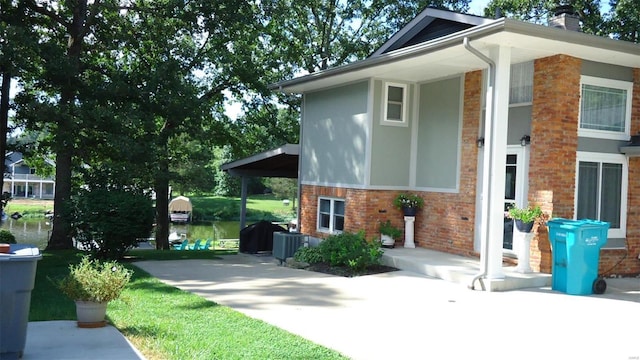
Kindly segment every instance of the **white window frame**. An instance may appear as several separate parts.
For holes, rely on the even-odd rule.
[[[575,181],[574,210],[574,219],[577,219],[578,195],[578,178],[580,162],[590,162],[620,164],[622,165],[621,193],[620,228],[610,228],[608,231],[608,238],[626,238],[627,216],[628,177],[628,159],[625,155],[619,154],[614,154],[587,152],[577,152],[576,162]],[[600,196],[598,196],[598,201],[600,201]]]
[[[406,84],[390,82],[383,82],[384,89],[383,93],[383,107],[381,119],[382,119],[381,124],[389,126],[408,126],[407,115],[408,101],[407,103],[408,95],[408,85]],[[391,87],[397,87],[403,89],[403,93],[401,107],[401,117],[400,121],[396,120],[389,120],[387,117],[388,106],[389,102],[388,97],[389,88]]]
[[[346,221],[346,204],[345,199],[340,198],[324,197],[319,197],[317,207],[317,231],[321,232],[334,234],[338,234],[343,232],[343,230],[336,230],[334,221],[335,219],[335,203],[340,202],[344,203],[345,210],[345,214],[342,215]],[[321,224],[321,207],[320,205],[322,200],[326,200],[330,201],[329,226],[328,228],[322,227]]]
[[[587,76],[581,76],[580,89],[580,100],[578,126],[578,136],[585,137],[607,139],[627,141],[630,140],[630,131],[633,90],[633,83],[631,82],[609,79]],[[582,99],[583,85],[588,85],[611,88],[621,90],[625,90],[627,94],[625,112],[625,128],[624,132],[607,131],[603,130],[585,129],[581,128],[582,116],[581,112],[582,108]]]

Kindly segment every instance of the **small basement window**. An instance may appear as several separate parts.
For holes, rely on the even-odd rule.
[[[345,203],[344,199],[328,198],[320,198],[318,206],[318,221],[317,226],[318,230],[323,232],[338,233],[344,231],[345,209]]]

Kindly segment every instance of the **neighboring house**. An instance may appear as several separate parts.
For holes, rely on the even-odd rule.
[[[508,19],[490,19],[427,8],[367,59],[272,85],[273,90],[303,94],[300,161],[301,202],[300,231],[320,238],[334,232],[365,230],[368,238],[376,237],[378,222],[390,219],[396,226],[403,226],[402,213],[391,205],[394,196],[404,190],[422,195],[426,203],[415,219],[415,239],[418,246],[451,253],[481,257],[489,278],[503,278],[502,257],[513,257],[510,228],[505,228],[504,211],[507,205],[537,204],[553,217],[573,219],[588,218],[611,222],[608,240],[600,255],[600,273],[640,274],[640,145],[632,135],[640,133],[640,45],[581,33],[577,18],[569,14],[555,14],[553,26],[544,26]],[[535,271],[551,272],[551,253],[546,228],[541,228],[531,243],[531,264]]]
[[[7,192],[11,194],[12,198],[25,198],[54,199],[55,181],[53,177],[48,177],[44,178],[35,174],[35,169],[31,168],[25,164],[22,153],[17,152],[10,152],[6,154],[5,163],[5,170],[3,188],[3,193]],[[45,160],[48,165],[55,167],[55,164],[49,160]]]

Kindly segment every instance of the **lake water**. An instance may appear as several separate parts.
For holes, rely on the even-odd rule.
[[[238,221],[215,221],[211,222],[201,222],[186,224],[171,224],[170,232],[175,232],[180,235],[184,234],[184,236],[192,242],[199,238],[204,239],[239,239],[239,234],[240,226]],[[10,230],[16,238],[17,243],[34,245],[42,250],[46,248],[52,228],[52,224],[44,219],[21,219],[15,220],[10,218],[5,221],[0,223],[0,228]],[[153,238],[156,234],[150,234]]]

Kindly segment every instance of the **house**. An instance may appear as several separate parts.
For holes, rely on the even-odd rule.
[[[629,275],[640,273],[640,161],[640,110],[640,45],[579,32],[579,21],[570,13],[555,13],[548,27],[509,19],[492,19],[427,8],[367,59],[273,84],[274,91],[303,94],[300,149],[300,231],[315,237],[325,237],[333,232],[365,230],[368,239],[377,236],[377,224],[389,218],[395,226],[404,226],[402,213],[391,204],[398,192],[418,193],[426,203],[414,220],[416,246],[467,256],[480,256],[487,279],[503,278],[502,260],[516,258],[503,213],[508,206],[538,205],[554,218],[579,219],[586,218],[611,222],[607,243],[600,252],[600,273]],[[532,269],[542,272],[551,272],[551,251],[546,228],[541,227],[533,238],[530,251]]]
[[[12,198],[26,198],[49,199],[53,199],[55,191],[55,181],[53,177],[42,177],[35,174],[35,169],[26,165],[22,153],[18,152],[8,152],[5,158],[5,170],[3,186],[3,192],[7,192],[11,194]],[[55,167],[55,164],[49,160],[45,160],[47,166]]]

